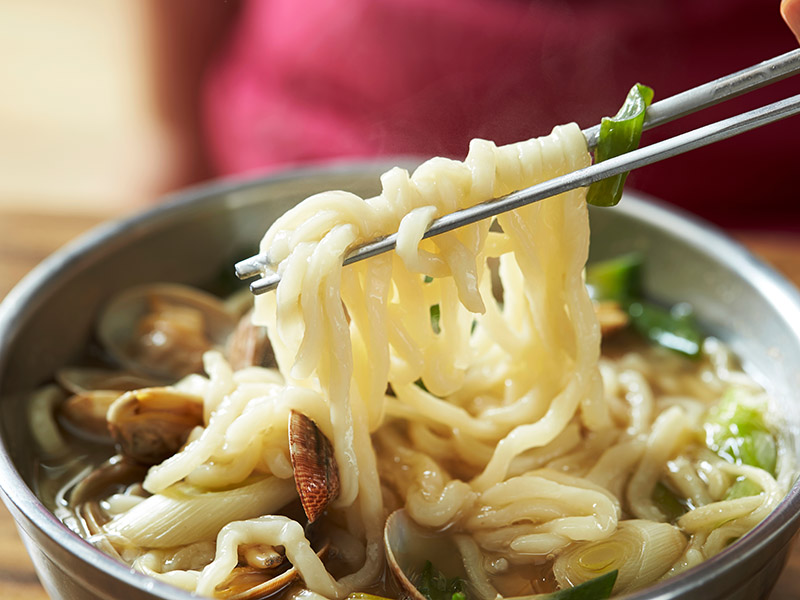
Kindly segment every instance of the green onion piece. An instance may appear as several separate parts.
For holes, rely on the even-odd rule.
[[[431,325],[433,330],[436,334],[440,333],[440,308],[439,304],[435,304],[430,307],[430,313]]]
[[[703,337],[692,316],[686,309],[686,305],[675,305],[670,311],[657,305],[644,301],[630,303],[628,310],[632,325],[642,335],[661,346],[692,358],[697,358],[700,354]]]
[[[596,163],[621,155],[637,148],[640,140],[646,111],[653,98],[653,89],[637,83],[629,92],[623,105],[614,117],[604,117],[601,121],[598,143],[594,155]],[[624,183],[628,172],[593,183],[589,188],[586,202],[599,206],[615,206],[621,198]]]
[[[611,300],[623,303],[635,300],[641,297],[641,279],[643,260],[642,254],[636,253],[629,253],[611,259],[590,264],[586,268],[586,282],[590,295],[594,300],[603,301]]]
[[[607,573],[585,582],[575,587],[562,590],[541,596],[534,596],[539,600],[604,600],[610,597],[617,578],[618,570],[612,570]]]
[[[745,477],[739,477],[728,490],[725,496],[725,500],[730,500],[750,496],[754,496],[760,494],[763,490],[758,484]]]
[[[744,390],[736,388],[729,388],[718,405],[710,409],[707,421],[704,425],[707,446],[723,458],[734,463],[758,467],[774,475],[777,461],[777,444],[764,418],[767,408],[766,401],[759,397],[754,397]]]
[[[426,561],[418,582],[415,584],[419,592],[424,596],[430,600],[466,600],[466,583],[463,579],[455,578],[449,579],[434,567],[430,561]]]
[[[680,517],[687,512],[687,507],[675,493],[662,482],[658,482],[654,488],[651,497],[656,505],[667,518],[668,522],[675,522]]]
[[[637,332],[652,342],[689,357],[698,358],[701,351],[703,336],[694,320],[690,307],[685,303],[676,304],[669,310],[642,299],[642,282],[643,256],[635,251],[611,259],[590,264],[586,269],[586,283],[589,293],[593,300],[618,302],[630,317],[630,323]]]

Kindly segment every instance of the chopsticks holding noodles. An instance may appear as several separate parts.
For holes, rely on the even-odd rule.
[[[441,216],[433,221],[423,237],[428,238],[529,204],[580,187],[705,146],[782,119],[800,113],[800,94],[773,103],[675,136],[606,160],[510,194]],[[643,130],[649,129],[791,76],[800,72],[800,48],[738,72],[701,85],[653,104],[646,110]],[[276,288],[281,278],[271,267],[264,255],[260,254],[248,258],[235,265],[236,274],[241,280],[263,275],[249,286],[253,294],[260,294]],[[393,233],[352,248],[342,262],[346,265],[394,249],[398,234]],[[597,144],[600,131],[600,124],[583,130],[589,149],[593,149]]]

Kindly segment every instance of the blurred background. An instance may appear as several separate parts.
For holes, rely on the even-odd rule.
[[[469,138],[479,136],[505,143],[545,133],[555,124],[575,119],[583,128],[616,111],[630,86],[638,80],[654,88],[658,99],[792,49],[797,44],[779,17],[777,0],[714,0],[458,0],[254,0],[3,0],[0,10],[0,204],[4,210],[111,216],[153,203],[166,192],[218,176],[267,171],[298,163],[391,154],[464,156]],[[685,207],[728,228],[800,229],[795,173],[799,118],[634,173],[629,185]],[[799,91],[800,82],[788,82],[645,136],[645,142]]]
[[[4,0],[0,6],[0,102],[0,205],[32,210],[114,215],[150,203],[163,193],[213,176],[202,143],[199,96],[202,76],[235,10],[235,4],[216,0]]]

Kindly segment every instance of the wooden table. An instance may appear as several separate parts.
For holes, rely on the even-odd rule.
[[[0,298],[4,297],[17,281],[36,264],[63,244],[101,221],[99,217],[68,215],[41,215],[0,209]],[[33,567],[19,538],[10,515],[3,505],[0,509],[0,598],[7,600],[47,600],[47,595],[37,580]],[[800,286],[800,236],[757,233],[739,233],[735,235],[753,251],[786,275],[790,279]],[[794,600],[800,597],[800,544],[796,544],[786,567],[769,600]]]

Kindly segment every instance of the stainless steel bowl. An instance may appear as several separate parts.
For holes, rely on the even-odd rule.
[[[33,389],[50,378],[55,369],[79,357],[91,333],[92,323],[102,303],[117,291],[143,282],[168,281],[205,285],[231,270],[234,262],[255,251],[258,239],[277,216],[309,194],[328,189],[346,189],[365,196],[378,192],[378,175],[391,165],[375,162],[295,171],[260,179],[217,183],[188,190],[159,207],[134,218],[102,226],[50,257],[32,272],[0,304],[0,486],[45,588],[54,599],[188,599],[196,597],[134,572],[101,553],[65,528],[34,495],[36,459],[26,417],[26,398]],[[689,301],[708,331],[727,342],[771,393],[787,421],[787,437],[795,450],[800,426],[800,295],[787,281],[716,230],[689,217],[629,194],[617,208],[592,210],[592,257],[601,259],[637,248],[647,256],[646,287],[649,294],[669,302]],[[628,597],[633,598],[740,599],[763,598],[775,582],[785,560],[791,539],[800,524],[800,485],[795,485],[781,505],[750,533],[717,556],[680,577]]]

